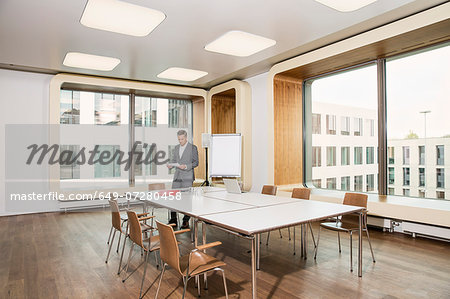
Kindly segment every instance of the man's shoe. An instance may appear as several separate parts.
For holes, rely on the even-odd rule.
[[[187,222],[183,221],[181,228],[181,229],[185,229],[189,228],[189,222],[185,221]]]
[[[172,226],[174,229],[177,228],[177,220],[175,219],[171,219],[170,221],[169,219],[168,225],[175,224],[173,225]]]

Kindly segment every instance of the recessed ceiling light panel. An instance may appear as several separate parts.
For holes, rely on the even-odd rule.
[[[68,52],[65,57],[63,63],[65,66],[79,68],[96,70],[105,71],[111,71],[121,62],[120,59],[109,57],[94,55],[75,52]]]
[[[249,33],[241,31],[229,31],[220,37],[205,46],[205,50],[234,56],[245,57],[252,55],[265,49],[274,46],[276,43],[276,41],[271,39]]]
[[[165,14],[160,11],[116,0],[89,0],[86,6],[80,21],[83,25],[91,28],[109,31],[134,36],[146,36],[158,26],[165,18]]]
[[[207,75],[209,73],[202,71],[189,69],[176,67],[170,67],[156,76],[159,78],[182,81],[194,81],[198,79]]]
[[[372,3],[378,1],[376,0],[337,0],[339,1],[333,0],[314,0],[322,4],[339,11],[342,12],[348,12],[357,10]]]

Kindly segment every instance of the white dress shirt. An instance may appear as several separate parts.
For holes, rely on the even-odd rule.
[[[187,141],[184,146],[181,146],[180,144],[179,151],[179,157],[181,158],[183,154],[184,150],[185,150],[188,143]]]

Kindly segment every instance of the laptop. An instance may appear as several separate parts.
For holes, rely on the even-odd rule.
[[[242,193],[241,189],[237,180],[235,179],[225,179],[224,177],[223,181],[225,185],[227,193]]]

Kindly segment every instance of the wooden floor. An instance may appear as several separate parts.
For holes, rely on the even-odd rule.
[[[316,261],[312,258],[312,242],[309,242],[309,257],[306,261],[292,254],[293,242],[288,240],[287,230],[283,230],[283,239],[279,238],[278,232],[272,232],[269,247],[265,245],[265,233],[261,250],[261,269],[258,273],[258,298],[450,298],[450,243],[383,232],[372,229],[370,233],[377,263],[372,263],[366,240],[364,240],[363,279],[358,278],[356,272],[349,272],[349,255],[348,236],[342,236],[342,254],[338,252],[336,233],[322,230],[318,257]],[[108,211],[62,213],[52,213],[5,217],[0,217],[0,293],[0,298],[137,298],[143,269],[139,269],[125,284],[116,274],[119,257],[114,251],[107,265],[104,261],[107,251],[106,242],[110,227],[110,215]],[[223,245],[214,249],[209,249],[208,253],[224,260],[227,264],[225,268],[230,298],[251,298],[249,241],[214,229],[208,229],[208,241],[221,240]],[[180,277],[172,270],[167,270],[159,298],[181,298],[182,288]],[[208,279],[209,290],[202,290],[202,298],[214,298],[225,297],[220,274],[211,274]],[[159,277],[153,257],[148,268],[145,286],[149,286]],[[178,238],[183,242],[181,250],[184,254],[191,246],[189,235]],[[194,298],[197,292],[191,280],[187,292],[187,298]],[[146,298],[155,298],[156,282],[147,293]],[[138,251],[130,269],[140,264],[140,255]],[[157,217],[165,220],[167,213],[161,209]],[[355,266],[356,270],[356,242],[354,242]],[[318,225],[312,226],[317,233]]]

